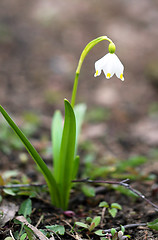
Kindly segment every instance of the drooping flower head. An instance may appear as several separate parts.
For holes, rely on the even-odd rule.
[[[86,56],[93,47],[97,44],[104,40],[108,41],[110,43],[109,46],[109,53],[95,63],[95,71],[96,69],[95,77],[100,75],[102,70],[105,74],[106,78],[111,78],[114,74],[123,81],[124,81],[123,73],[124,67],[118,58],[115,54],[115,45],[111,39],[106,36],[101,36],[95,39],[94,39],[87,44],[83,50],[79,59],[79,60],[76,71],[73,88],[71,102],[72,107],[74,107],[76,98],[77,89],[78,85],[78,81],[81,68],[84,60]]]
[[[109,53],[107,54],[103,57],[97,61],[95,63],[95,71],[96,71],[94,75],[95,77],[100,76],[102,69],[107,79],[111,78],[114,74],[123,81],[124,81],[123,73],[124,69],[124,67],[123,65],[115,53],[115,45],[112,41],[109,45]]]

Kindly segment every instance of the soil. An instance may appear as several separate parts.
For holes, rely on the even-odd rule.
[[[158,74],[157,70],[158,58],[157,44],[158,32],[158,4],[157,0],[149,1],[126,1],[122,0],[114,1],[89,0],[85,1],[73,0],[62,1],[43,0],[16,0],[12,1],[6,0],[0,0],[0,103],[21,127],[27,122],[23,117],[30,113],[38,116],[38,126],[31,135],[31,141],[47,163],[51,165],[50,145],[50,128],[52,115],[56,109],[60,109],[64,114],[64,107],[63,100],[66,96],[70,101],[74,75],[78,60],[82,50],[87,43],[98,36],[106,35],[114,41],[117,47],[116,53],[125,65],[124,83],[115,77],[107,81],[103,75],[94,79],[94,62],[106,54],[108,46],[106,42],[100,43],[87,55],[80,74],[77,102],[85,102],[87,106],[87,117],[81,135],[79,151],[81,160],[80,177],[85,167],[85,158],[93,153],[95,164],[103,166],[108,163],[126,160],[138,155],[149,159],[145,163],[129,170],[130,173],[138,177],[130,181],[130,185],[139,191],[154,203],[158,205],[158,93]],[[70,236],[70,230],[74,225],[75,221],[85,222],[86,217],[94,217],[102,214],[102,209],[97,205],[102,201],[106,201],[110,204],[114,202],[118,203],[123,207],[113,219],[108,213],[102,224],[102,229],[108,229],[122,225],[137,223],[145,223],[155,220],[158,215],[156,209],[141,198],[133,199],[108,186],[100,191],[100,186],[92,184],[97,192],[96,196],[92,198],[84,196],[78,186],[72,190],[70,209],[74,216],[69,216],[61,210],[53,207],[50,203],[48,194],[41,193],[38,197],[32,198],[33,208],[31,219],[33,227],[37,224],[42,215],[44,219],[38,223],[38,229],[43,228],[47,225],[59,224],[65,226],[66,232],[65,237],[54,235],[54,239],[96,239],[101,239],[93,234],[89,234],[85,231],[79,232],[76,227],[77,235]],[[42,176],[36,171],[33,161],[23,149],[18,150],[14,148],[10,152],[6,152],[1,149],[0,156],[0,169],[1,177],[8,170],[18,170],[21,175],[15,176],[21,180],[23,174],[28,177],[31,183],[36,182],[44,183]],[[145,226],[126,229],[127,234],[131,235],[131,239],[138,240],[149,240],[158,239],[158,232]],[[0,230],[0,236],[2,240],[9,236],[10,229],[13,233],[19,228],[11,218]],[[26,197],[12,197],[3,193],[3,201],[11,202],[19,206]],[[89,114],[101,108],[101,113],[107,112],[111,115],[103,114],[100,119]],[[23,153],[27,156],[27,164],[22,163],[21,157]],[[110,179],[115,176],[110,174],[105,176],[104,180]],[[114,180],[121,181],[119,177]],[[152,180],[149,176],[155,176]],[[122,181],[124,176],[122,172]]]

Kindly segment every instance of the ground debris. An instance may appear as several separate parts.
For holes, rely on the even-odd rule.
[[[19,206],[14,203],[10,202],[6,200],[3,200],[3,201],[0,207],[0,227],[3,227],[6,223],[14,218],[17,211],[18,211],[19,207]]]
[[[28,222],[23,216],[19,216],[15,218],[17,219],[17,220],[23,223],[32,230],[37,237],[41,240],[48,240],[48,238],[40,231],[35,227]],[[54,240],[54,237],[51,237],[51,240]]]

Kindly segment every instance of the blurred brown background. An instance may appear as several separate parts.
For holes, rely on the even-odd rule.
[[[135,0],[116,0],[112,1],[100,0],[68,0],[64,1],[46,0],[0,0],[0,104],[5,107],[8,112],[15,116],[19,116],[26,111],[31,111],[46,116],[51,117],[55,109],[59,108],[63,110],[63,100],[65,97],[70,100],[74,76],[78,60],[81,53],[86,44],[93,39],[102,35],[106,35],[112,39],[116,45],[116,52],[125,67],[125,83],[114,77],[110,80],[106,80],[103,74],[99,78],[94,78],[94,62],[106,54],[108,50],[108,43],[104,42],[99,44],[87,55],[81,71],[77,99],[78,102],[84,102],[88,105],[89,109],[98,107],[110,109],[112,117],[108,123],[110,131],[109,136],[113,134],[116,136],[115,130],[119,132],[123,132],[126,141],[130,134],[134,139],[140,139],[149,145],[158,146],[158,125],[157,120],[158,106],[157,102],[158,98],[158,52],[157,48],[158,44],[158,0],[145,0],[141,1]],[[101,128],[100,133],[103,132]]]

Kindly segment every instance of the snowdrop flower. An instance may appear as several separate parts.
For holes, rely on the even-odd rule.
[[[120,60],[119,59],[114,52],[115,52],[115,47],[114,43],[111,42],[109,45],[109,53],[107,54],[103,57],[97,61],[95,63],[95,67],[96,73],[94,75],[95,77],[100,76],[102,69],[107,79],[111,78],[114,74],[123,81],[124,81],[123,73],[124,67]]]

